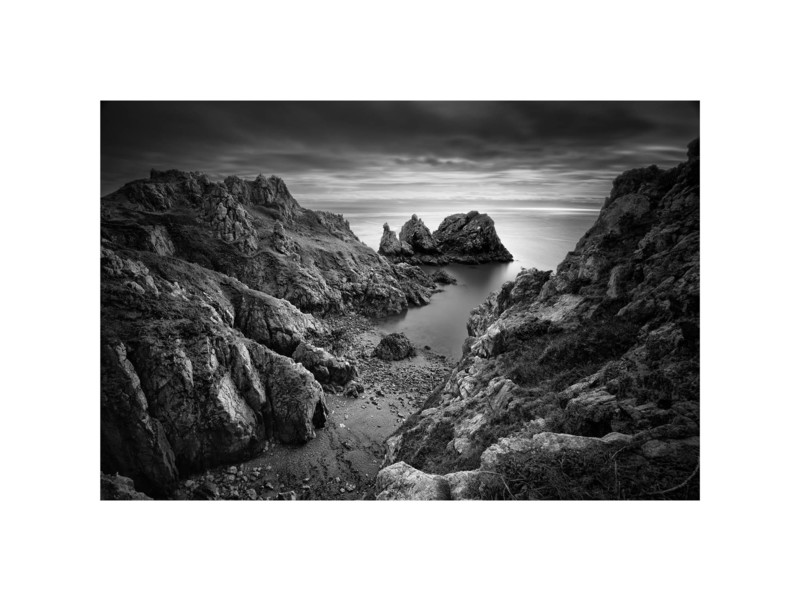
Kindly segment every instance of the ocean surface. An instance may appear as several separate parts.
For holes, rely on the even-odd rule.
[[[406,313],[381,320],[377,326],[385,332],[404,332],[416,346],[428,346],[436,352],[457,360],[460,356],[463,342],[467,335],[466,324],[470,311],[506,281],[514,279],[521,269],[533,267],[543,270],[554,270],[594,222],[601,209],[597,208],[569,208],[547,207],[478,209],[492,216],[499,238],[516,259],[512,263],[474,266],[452,264],[443,268],[458,280],[458,285],[445,286],[443,292],[434,294],[429,306],[410,308]],[[385,209],[372,211],[360,209],[356,211],[326,206],[325,209],[343,213],[353,231],[362,242],[377,250],[385,221],[397,234],[411,215],[407,212],[389,212]],[[415,212],[433,232],[445,217],[462,209],[430,210],[421,207]],[[424,268],[430,272],[436,268]]]

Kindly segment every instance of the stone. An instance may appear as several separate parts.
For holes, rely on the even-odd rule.
[[[434,282],[447,285],[452,285],[457,284],[457,279],[442,269],[438,269],[431,274],[431,279],[432,278]]]
[[[301,364],[312,373],[317,381],[325,387],[343,386],[357,377],[357,370],[350,362],[334,356],[323,349],[309,344],[305,342],[301,342],[294,351],[292,358],[297,362]]]
[[[136,490],[132,479],[121,476],[119,474],[111,475],[101,474],[101,500],[153,500],[149,496]]]
[[[383,223],[383,233],[379,245],[379,253],[385,256],[394,257],[398,257],[409,256],[413,254],[413,249],[406,243],[402,245],[395,232],[390,229],[388,223]]]
[[[424,473],[403,462],[400,462],[381,469],[376,478],[376,489],[380,491],[377,495],[377,500],[450,500],[450,490],[447,480],[441,476]]]
[[[437,245],[430,231],[420,219],[414,214],[409,221],[402,226],[399,238],[400,241],[406,243],[414,253],[427,254],[438,254],[438,250]]]
[[[384,337],[377,346],[374,353],[378,358],[389,361],[396,361],[415,356],[416,351],[406,336],[402,333],[393,333]],[[383,391],[375,391],[379,396],[383,396]]]

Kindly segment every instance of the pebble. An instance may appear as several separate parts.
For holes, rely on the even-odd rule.
[[[256,500],[257,498],[257,494],[255,490],[251,488],[246,491],[247,496],[252,500]]]

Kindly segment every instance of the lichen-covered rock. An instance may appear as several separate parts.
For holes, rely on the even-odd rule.
[[[384,337],[378,344],[374,352],[375,356],[386,361],[396,361],[411,357],[416,355],[416,351],[407,337],[402,333],[393,333]]]
[[[441,476],[426,474],[402,462],[383,468],[378,474],[376,480],[376,489],[380,491],[376,498],[380,500],[450,500],[450,488],[446,479]]]

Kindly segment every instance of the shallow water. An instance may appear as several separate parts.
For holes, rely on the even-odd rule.
[[[386,332],[404,332],[416,346],[430,346],[432,350],[453,359],[460,358],[463,341],[467,337],[466,324],[470,311],[481,303],[492,291],[500,288],[504,282],[514,279],[522,268],[534,267],[545,270],[554,270],[597,218],[599,210],[538,209],[534,210],[497,210],[490,212],[501,240],[516,259],[512,263],[474,266],[452,264],[443,269],[458,279],[458,285],[444,286],[444,291],[433,296],[429,305],[410,309],[404,314],[387,318],[378,322],[378,328]],[[403,215],[363,215],[350,217],[351,228],[365,243],[377,249],[384,221],[397,232],[408,217]],[[417,212],[432,231],[449,212]],[[424,267],[430,273],[436,268]]]

